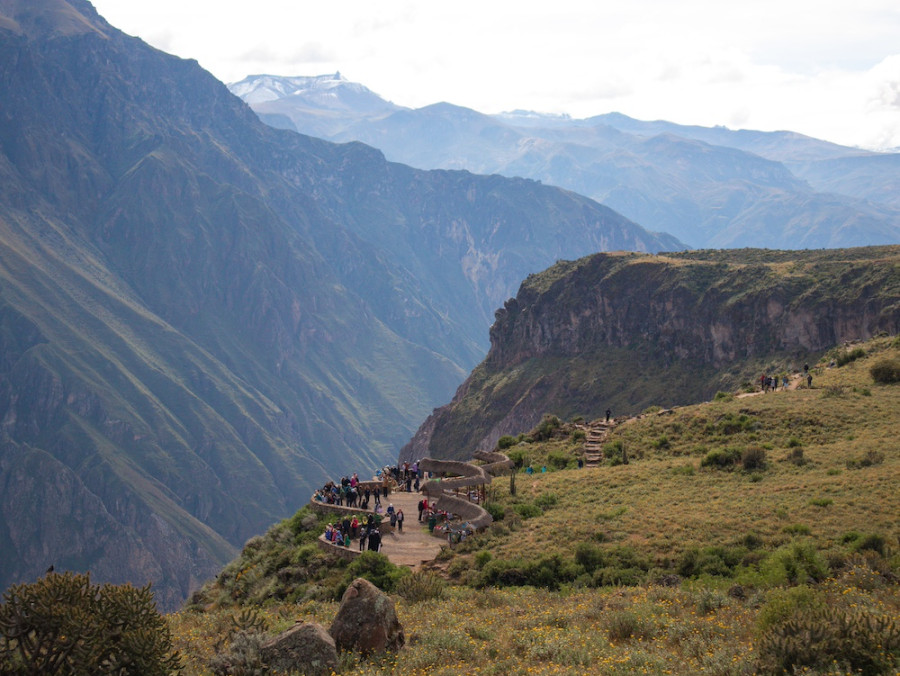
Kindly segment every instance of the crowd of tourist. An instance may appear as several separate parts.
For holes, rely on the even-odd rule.
[[[326,504],[363,510],[371,513],[364,514],[346,513],[341,520],[328,524],[324,533],[324,539],[337,546],[350,547],[357,543],[360,551],[367,550],[380,551],[382,542],[381,525],[386,518],[397,533],[403,533],[405,517],[403,510],[387,501],[390,491],[388,485],[395,483],[399,487],[393,490],[418,492],[421,486],[421,475],[416,463],[405,463],[400,466],[386,467],[376,473],[374,480],[380,483],[380,488],[373,488],[370,483],[360,481],[357,472],[338,481],[330,481],[315,491],[313,499]],[[418,503],[418,521],[429,528],[429,532],[436,533],[450,532],[453,514],[438,508],[435,501],[424,495]],[[385,481],[388,476],[393,482]]]

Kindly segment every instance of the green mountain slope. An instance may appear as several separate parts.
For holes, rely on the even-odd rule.
[[[0,5],[0,437],[3,444],[0,586],[34,577],[48,567],[92,569],[99,581],[155,582],[162,607],[172,607],[231,556],[234,547],[305,500],[311,488],[348,467],[367,473],[389,461],[429,410],[447,397],[481,356],[490,312],[524,276],[558,259],[606,248],[660,249],[678,246],[676,239],[651,234],[586,198],[531,182],[453,172],[421,172],[387,162],[379,152],[356,143],[339,146],[264,126],[244,104],[194,62],[168,56],[110,27],[85,0],[11,0]]]

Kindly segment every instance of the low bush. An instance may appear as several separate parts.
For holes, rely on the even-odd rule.
[[[857,458],[853,458],[846,461],[846,467],[849,469],[859,469],[882,464],[884,461],[884,454],[873,449],[869,449],[863,456]]]
[[[809,582],[820,582],[828,577],[829,571],[827,563],[821,554],[808,542],[795,542],[778,549],[761,562],[760,569],[765,579],[771,584],[805,584]]]
[[[446,583],[440,576],[430,571],[415,571],[400,582],[397,590],[398,594],[408,602],[413,604],[434,599],[442,599],[445,589]]]
[[[576,462],[574,457],[571,453],[567,453],[560,451],[549,451],[547,458],[547,463],[549,467],[559,470],[565,469],[570,466],[574,466]]]
[[[866,352],[862,347],[857,347],[849,351],[842,351],[837,355],[836,364],[840,367],[858,359],[866,356]]]
[[[765,469],[767,456],[765,449],[755,446],[745,448],[741,455],[741,463],[745,471],[749,471],[759,469]]]
[[[742,455],[740,450],[733,448],[725,448],[721,449],[715,449],[709,452],[701,461],[701,467],[709,467],[723,469],[734,467],[740,460]]]
[[[360,577],[367,580],[383,591],[392,592],[396,590],[399,582],[410,574],[409,569],[399,567],[391,563],[387,557],[381,553],[367,550],[354,559],[347,567],[343,580],[337,591],[338,600],[353,580]]]
[[[624,464],[626,461],[626,456],[623,443],[620,439],[604,444],[603,449],[602,449],[606,464],[613,466]]]
[[[497,444],[497,448],[502,451],[514,446],[517,442],[516,438],[510,435],[502,435],[498,440]]]
[[[537,517],[543,514],[543,511],[541,507],[531,502],[525,502],[514,505],[514,508],[516,513],[524,520],[531,518]]]
[[[900,382],[900,361],[893,359],[883,359],[870,366],[870,374],[876,383],[889,384]]]
[[[701,575],[710,575],[728,577],[732,575],[735,569],[744,559],[747,553],[747,549],[743,547],[708,546],[703,548],[693,547],[684,551],[678,565],[678,573],[685,577],[693,577]]]

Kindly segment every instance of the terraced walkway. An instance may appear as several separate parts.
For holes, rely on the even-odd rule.
[[[417,493],[398,492],[390,494],[385,503],[392,503],[396,509],[402,509],[405,518],[402,532],[395,531],[382,535],[382,551],[394,565],[407,566],[416,571],[422,564],[434,559],[444,545],[444,541],[430,534],[425,523],[418,522],[418,513],[417,504],[423,497]]]

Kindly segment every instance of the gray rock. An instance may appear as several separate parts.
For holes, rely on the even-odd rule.
[[[260,649],[260,656],[265,665],[278,673],[287,673],[298,672],[308,676],[320,676],[338,672],[338,661],[335,641],[320,624],[303,622],[298,624],[264,643]]]
[[[341,601],[341,605],[329,631],[339,651],[357,651],[364,655],[399,649],[405,644],[405,635],[396,613],[393,601],[373,584],[365,579],[357,578],[346,590]]]

